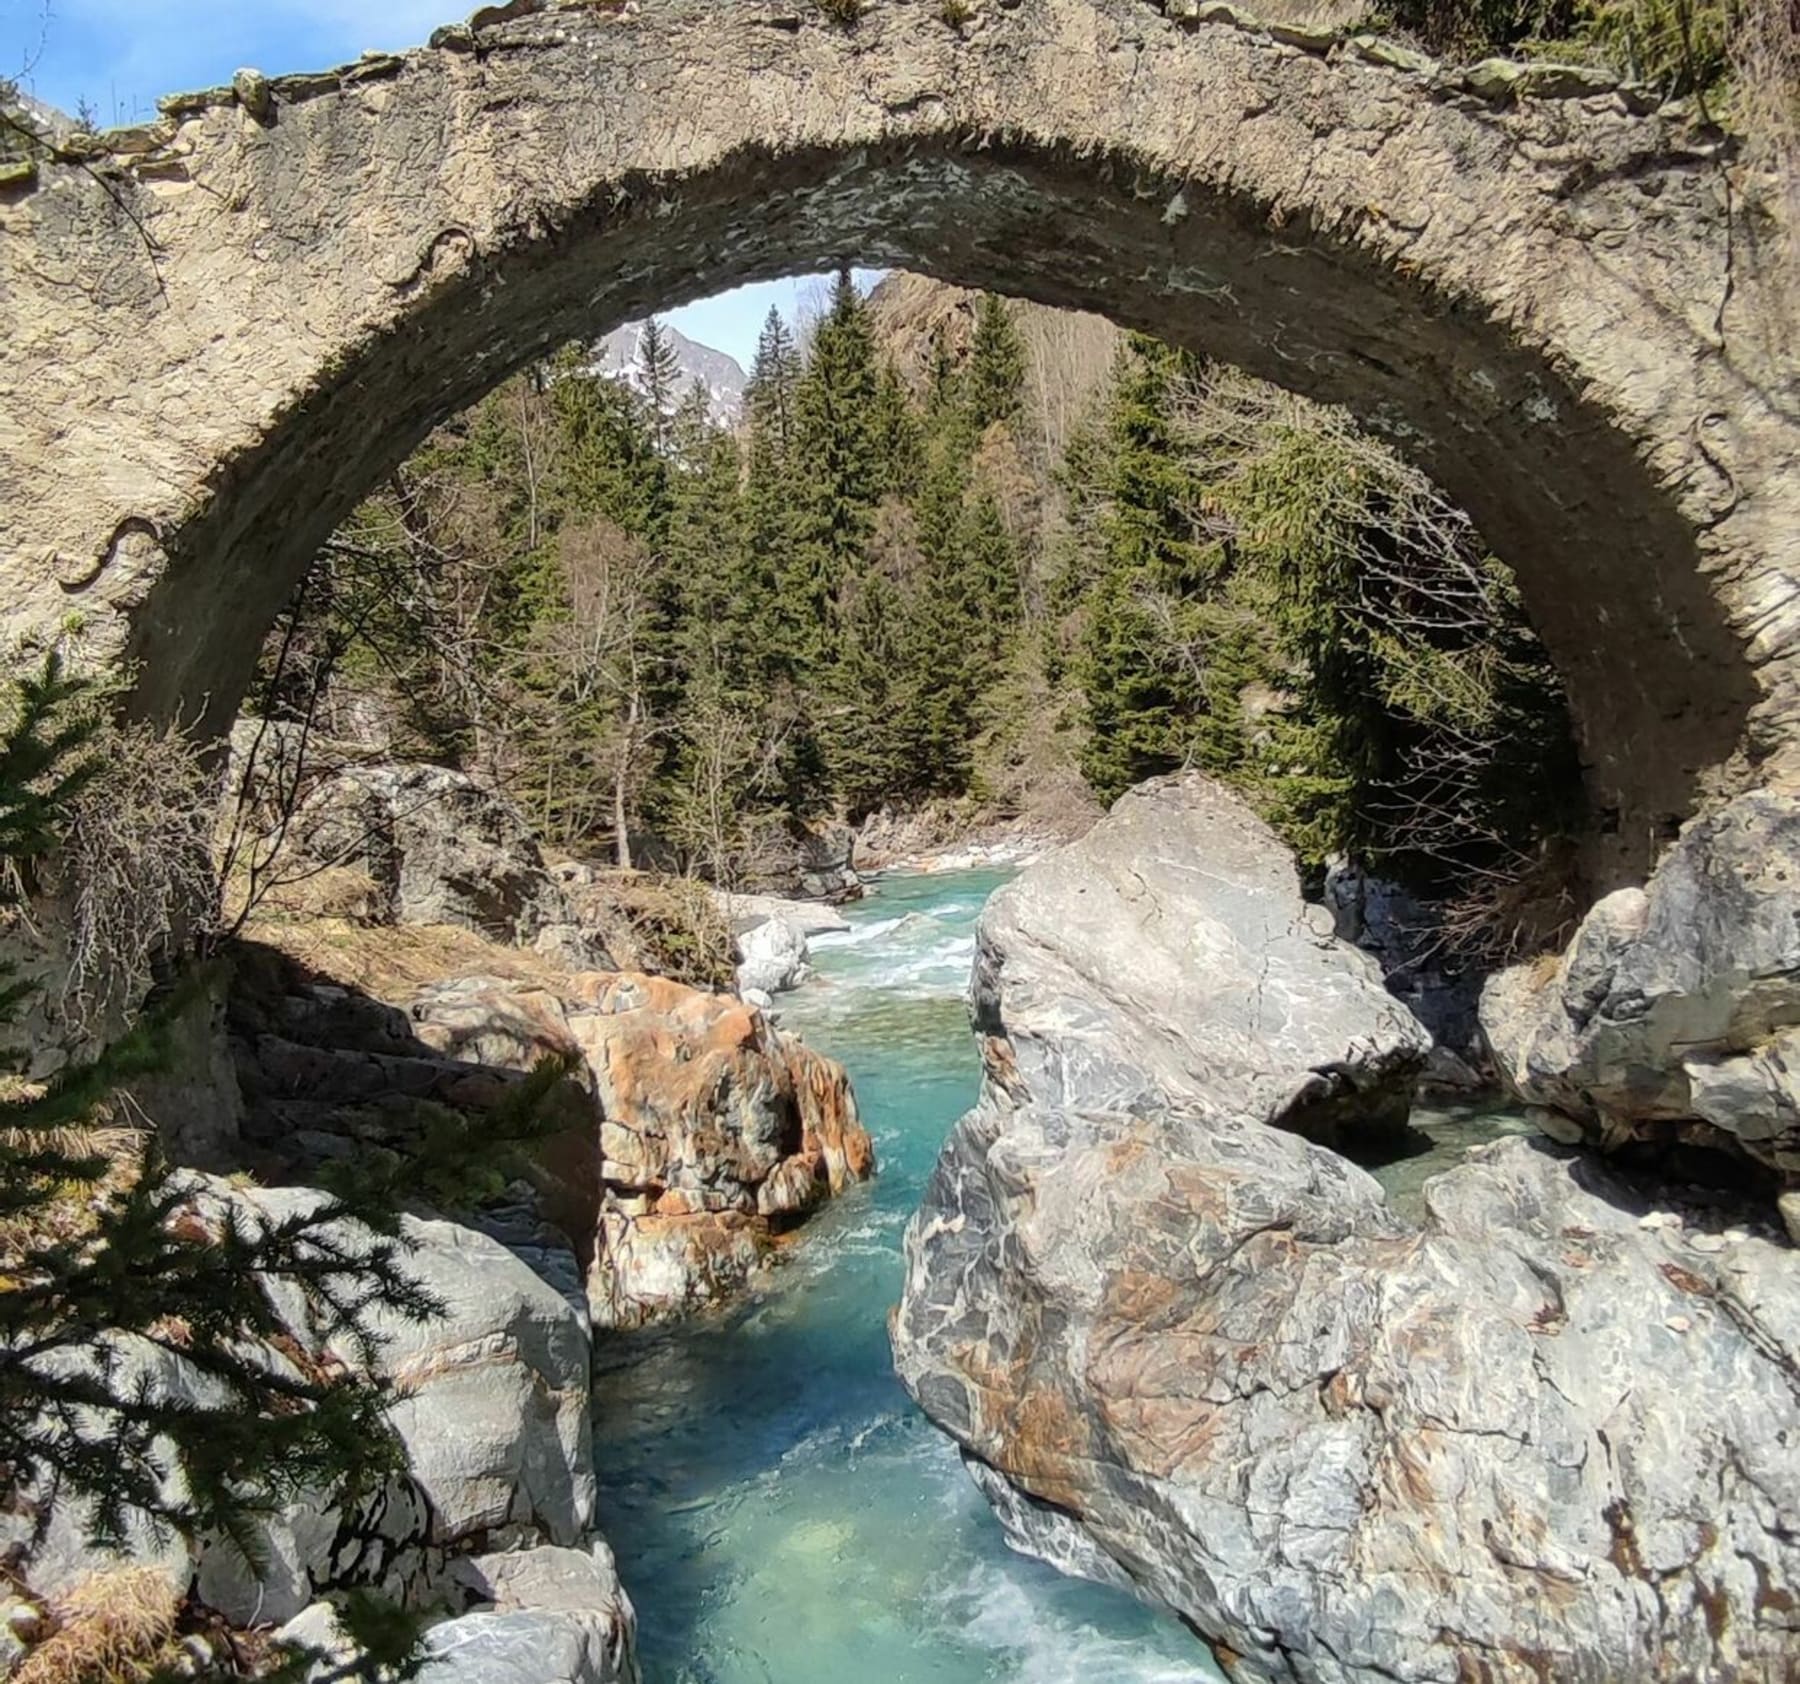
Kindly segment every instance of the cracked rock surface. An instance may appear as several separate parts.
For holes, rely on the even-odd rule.
[[[1757,790],[1688,825],[1645,888],[1617,890],[1594,906],[1556,968],[1519,967],[1493,978],[1482,996],[1482,1026],[1498,1066],[1520,1097],[1573,1118],[1583,1138],[1608,1150],[1641,1143],[1661,1152],[1685,1142],[1729,1149],[1776,1173],[1788,1187],[1800,1178],[1800,846],[1800,798]]]
[[[1789,1680],[1800,1649],[1800,1257],[1773,1228],[1673,1213],[1683,1197],[1542,1141],[1509,1139],[1427,1184],[1422,1224],[1400,1219],[1372,1178],[1321,1146],[1267,1123],[1293,1042],[1268,1041],[1270,1065],[1255,1082],[1227,1074],[1212,1093],[1191,1058],[1154,1066],[1187,1079],[1187,1091],[1124,1090],[1116,1074],[1160,1035],[1141,1021],[1129,1054],[1098,1021],[1028,1015],[1030,1035],[1009,1043],[1005,994],[987,1029],[988,1078],[980,1104],[953,1132],[907,1239],[907,1279],[893,1337],[901,1379],[931,1418],[958,1441],[1017,1545],[1069,1571],[1124,1585],[1178,1613],[1214,1644],[1235,1679],[1320,1684],[1461,1684],[1465,1680]],[[1079,876],[1048,876],[1028,871],[1025,897],[1109,988],[1096,948],[1080,948]],[[1002,907],[985,928],[984,971],[1008,976],[1017,914]],[[1143,962],[1142,934],[1110,950]],[[1147,796],[1144,825],[1178,792]]]
[[[1201,1103],[1307,1133],[1332,1136],[1403,1123],[1431,1041],[1409,1010],[1386,992],[1376,960],[1335,936],[1332,915],[1306,903],[1292,859],[1274,834],[1239,798],[1205,776],[1185,773],[1129,792],[1086,838],[1044,859],[996,894],[982,917],[973,990],[977,1030],[1006,1045],[1007,1084],[1045,1103],[1131,1109],[1156,1100]]]

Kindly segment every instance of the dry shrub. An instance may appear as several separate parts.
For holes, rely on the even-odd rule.
[[[582,895],[583,918],[599,928],[612,959],[620,969],[659,974],[701,989],[729,990],[735,986],[734,943],[730,926],[707,885],[693,878],[616,871],[602,874]]]
[[[485,975],[530,986],[553,988],[568,978],[567,968],[532,951],[491,940],[474,931],[452,926],[381,927],[334,917],[285,917],[267,914],[261,906],[240,934],[245,945],[277,952],[308,975],[386,1001],[406,1001],[430,985],[460,976]]]
[[[40,1188],[44,1196],[27,1202],[22,1209],[0,1216],[0,1291],[14,1275],[23,1257],[48,1246],[76,1242],[95,1228],[97,1210],[133,1185],[141,1173],[148,1134],[142,1129],[110,1122],[51,1130],[0,1129],[0,1154],[53,1154],[73,1159],[95,1159],[107,1166],[97,1179],[73,1179]]]
[[[173,1635],[180,1603],[164,1575],[153,1569],[139,1568],[95,1575],[54,1603],[56,1630],[32,1651],[13,1677],[13,1684],[139,1684],[157,1672]]]
[[[367,926],[382,923],[386,914],[385,896],[367,871],[359,867],[327,867],[285,879],[254,883],[248,870],[235,870],[223,886],[222,921],[226,929],[273,923],[287,924],[326,919]],[[257,898],[253,908],[249,903],[253,895]]]
[[[1791,242],[1800,231],[1800,5],[1793,0],[1742,0],[1730,48],[1734,81],[1731,103],[1732,123],[1744,135],[1749,162],[1775,184]]]
[[[59,891],[70,910],[68,969],[58,1008],[63,1019],[79,1033],[93,1032],[109,1017],[130,1009],[143,996],[161,956],[179,944],[182,933],[215,912],[216,892],[210,846],[217,796],[217,777],[190,736],[141,726],[105,728],[93,745],[102,769],[77,797],[52,865]]]
[[[1458,958],[1493,969],[1535,957],[1554,966],[1579,926],[1587,901],[1579,859],[1574,843],[1563,837],[1542,843],[1533,854],[1517,859],[1509,869],[1484,872],[1471,891],[1443,909],[1442,927],[1446,948]]]

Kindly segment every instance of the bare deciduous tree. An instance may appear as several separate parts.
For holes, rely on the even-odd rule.
[[[546,829],[575,835],[594,827],[593,796],[563,774],[588,766],[604,769],[617,865],[631,868],[630,816],[647,771],[646,750],[660,729],[651,707],[652,680],[660,657],[653,645],[656,611],[657,562],[646,547],[609,522],[596,521],[563,529],[557,540],[557,561],[564,598],[560,611],[538,624],[528,654],[542,693],[539,703],[550,749],[543,767],[542,813]]]

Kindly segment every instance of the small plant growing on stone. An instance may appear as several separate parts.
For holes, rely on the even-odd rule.
[[[844,28],[853,27],[862,17],[865,7],[864,0],[818,0],[819,9],[830,21]]]
[[[941,20],[949,27],[960,30],[970,23],[974,16],[974,8],[969,0],[942,0],[940,11]]]

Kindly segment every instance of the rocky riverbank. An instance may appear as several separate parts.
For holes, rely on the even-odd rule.
[[[595,1522],[590,1377],[596,1337],[722,1304],[776,1257],[781,1238],[876,1167],[846,1074],[737,996],[611,965],[611,949],[634,937],[598,874],[552,867],[515,811],[475,781],[437,767],[361,766],[311,792],[295,819],[284,889],[259,904],[176,1030],[177,1068],[138,1084],[131,1100],[176,1159],[192,1164],[174,1220],[220,1234],[271,1231],[328,1205],[317,1185],[347,1169],[398,1175],[400,1273],[437,1311],[417,1318],[376,1309],[354,1339],[306,1273],[262,1278],[275,1318],[260,1340],[268,1364],[384,1385],[397,1457],[393,1475],[348,1500],[302,1485],[273,1506],[256,1547],[134,1522],[120,1549],[95,1547],[91,1512],[48,1489],[22,1494],[0,1521],[0,1550],[18,1597],[7,1609],[0,1674],[61,1679],[59,1654],[93,1638],[92,1604],[129,1586],[172,1640],[179,1622],[317,1650],[322,1678],[344,1657],[335,1609],[349,1592],[371,1589],[429,1617],[427,1684],[530,1678],[534,1684],[636,1684],[635,1616]],[[541,1099],[546,1129],[516,1165],[481,1169],[474,1143],[549,1059],[562,1073]],[[144,1395],[176,1406],[208,1385],[171,1340],[122,1340],[116,1359]],[[731,931],[707,901],[703,918],[662,935],[699,970],[731,975]],[[344,1291],[389,1242],[342,1220],[322,1231]],[[222,1638],[190,1637],[189,1660],[217,1651]]]
[[[1187,777],[1135,792],[1080,846],[1025,873],[984,918],[977,998],[986,1072],[981,1102],[954,1130],[907,1238],[908,1277],[893,1336],[901,1378],[929,1416],[953,1437],[1020,1548],[1173,1609],[1209,1640],[1234,1678],[1340,1684],[1404,1678],[1785,1680],[1797,1651],[1800,1554],[1786,1517],[1800,1511],[1799,1262],[1764,1206],[1725,1205],[1655,1179],[1631,1179],[1543,1138],[1499,1141],[1425,1186],[1423,1221],[1402,1218],[1369,1175],[1311,1138],[1324,1100],[1335,1140],[1389,1120],[1421,1063],[1427,1037],[1303,905],[1286,855],[1224,791]]]

